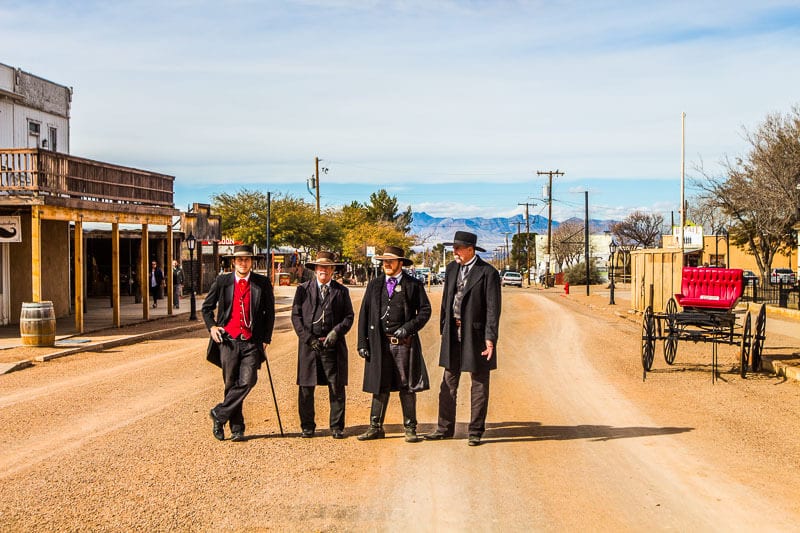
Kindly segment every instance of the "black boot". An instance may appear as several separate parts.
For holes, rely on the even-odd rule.
[[[382,394],[373,394],[370,416],[370,426],[366,432],[356,438],[363,441],[385,438],[385,432],[383,427],[383,423],[388,403],[388,393]]]
[[[405,434],[405,441],[409,443],[415,443],[422,440],[416,433],[417,422],[416,413],[416,395],[412,392],[401,391],[399,394],[401,404]]]

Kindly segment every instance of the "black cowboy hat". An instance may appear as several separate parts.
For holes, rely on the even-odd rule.
[[[329,266],[340,267],[344,265],[343,263],[336,262],[336,254],[333,252],[325,251],[321,251],[317,253],[316,260],[304,263],[307,269],[314,270],[317,265],[324,266]]]
[[[238,257],[256,257],[256,254],[254,254],[252,245],[235,245],[234,247],[233,254],[224,256],[227,257],[235,258]]]
[[[473,247],[477,251],[482,252],[486,252],[486,250],[476,245],[477,239],[477,235],[469,232],[463,231],[456,231],[453,242],[448,242],[442,243],[446,246],[460,245],[461,246]]]
[[[374,259],[381,260],[394,260],[396,259],[401,260],[404,266],[409,266],[413,264],[413,260],[406,258],[402,248],[393,246],[386,246],[383,255],[379,255],[374,257]]]

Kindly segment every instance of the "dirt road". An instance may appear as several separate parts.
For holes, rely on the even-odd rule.
[[[296,409],[295,362],[296,337],[282,316],[269,357],[286,437],[280,436],[265,371],[245,406],[249,438],[245,443],[217,442],[211,435],[208,411],[222,393],[218,370],[203,361],[206,339],[198,334],[74,356],[0,377],[0,531],[179,530],[485,530],[755,530],[793,530],[800,519],[800,444],[800,386],[764,375],[738,378],[735,348],[721,347],[722,377],[711,384],[709,345],[680,345],[676,365],[668,368],[658,352],[654,370],[643,383],[639,361],[640,327],[604,309],[592,309],[556,295],[505,288],[498,371],[493,374],[486,443],[478,448],[465,445],[469,376],[462,381],[456,439],[441,442],[403,443],[399,402],[393,395],[387,417],[388,439],[364,443],[353,438],[366,428],[370,397],[359,389],[363,366],[354,351],[355,336],[347,336],[352,350],[346,440],[332,440],[327,431],[327,390],[317,391],[318,438],[300,440]],[[434,429],[440,371],[437,365],[439,291],[433,290],[434,319],[421,335],[434,389],[418,396],[421,431]],[[777,336],[767,339],[767,349],[786,349],[793,340]],[[363,291],[353,289],[356,307]]]

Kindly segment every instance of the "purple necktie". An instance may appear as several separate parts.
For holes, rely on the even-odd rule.
[[[393,294],[395,287],[397,283],[397,279],[393,277],[389,277],[386,283],[387,291],[389,298],[391,298]]]

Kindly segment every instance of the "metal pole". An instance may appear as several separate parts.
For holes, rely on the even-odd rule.
[[[586,265],[585,269],[586,273],[586,295],[589,296],[590,294],[590,286],[589,247],[589,221],[588,198],[588,189],[585,193],[585,231],[584,235],[585,253],[585,261]]]
[[[271,192],[267,191],[267,210],[266,233],[266,263],[267,261],[266,269],[267,277],[272,283],[272,273],[271,271],[272,267],[271,244],[271,234],[270,230],[271,226]]]
[[[265,349],[264,356],[265,354],[265,361],[269,379],[274,405],[275,408],[281,434],[282,438],[285,435],[283,430],[276,397],[268,359]]]
[[[685,162],[685,121],[686,113],[682,111],[681,116],[681,172],[680,195],[680,199],[681,203],[680,208],[680,233],[681,267],[684,267],[684,250],[685,246],[684,239],[684,230],[686,217],[685,208],[684,192]]]
[[[191,279],[190,306],[190,312],[189,321],[197,321],[196,308],[195,283],[194,277],[193,248],[190,248],[190,255]]]
[[[614,275],[614,252],[611,252],[610,257],[611,257],[610,261],[611,265],[610,264],[611,271],[610,292],[610,296],[609,305],[615,305],[614,292],[615,288]]]
[[[530,233],[529,214],[528,205],[526,202],[526,237],[525,241],[526,249],[526,258],[527,280],[527,286],[530,287],[530,256],[529,239]]]

